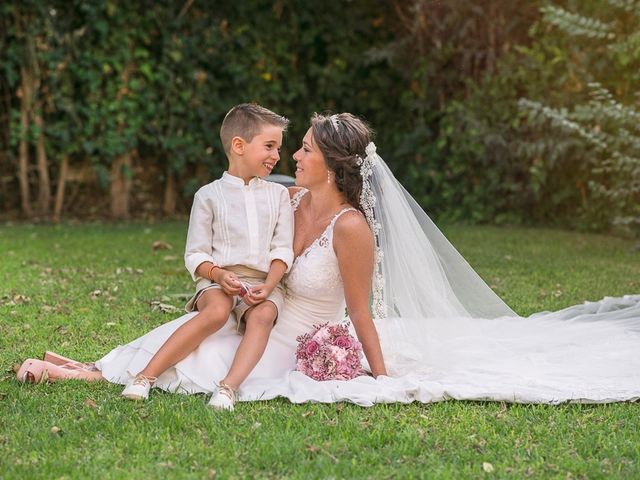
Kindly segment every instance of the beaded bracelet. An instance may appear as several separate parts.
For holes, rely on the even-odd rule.
[[[218,265],[214,264],[213,263],[211,267],[210,267],[208,272],[207,275],[208,278],[213,281],[214,280],[212,275],[213,270],[217,268],[222,268]]]

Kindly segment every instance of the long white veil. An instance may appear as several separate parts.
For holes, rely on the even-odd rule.
[[[395,178],[382,158],[378,155],[374,144],[370,143],[366,150],[367,155],[363,162],[363,202],[366,211],[373,207],[374,227],[377,243],[378,285],[374,285],[374,302],[379,296],[384,306],[383,311],[374,309],[374,316],[379,317],[386,315],[405,318],[460,317],[483,318],[487,319],[517,315],[490,288],[451,244],[412,197]],[[371,223],[371,215],[367,215]]]
[[[640,296],[608,297],[598,302],[587,302],[555,312],[542,312],[526,318],[519,316],[497,296],[449,242],[418,204],[396,179],[376,150],[375,145],[370,143],[361,164],[363,180],[362,207],[376,237],[376,272],[373,283],[373,314],[390,375],[425,374],[431,380],[442,374],[452,386],[455,398],[477,398],[477,391],[483,391],[482,398],[507,399],[513,394],[513,401],[552,401],[556,399],[579,398],[583,401],[610,401],[614,399],[638,398],[640,391],[638,372],[640,359],[635,352],[640,348]]]

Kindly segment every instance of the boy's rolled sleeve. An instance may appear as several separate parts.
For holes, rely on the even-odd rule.
[[[269,258],[270,263],[277,259],[283,261],[287,266],[287,273],[291,267],[293,262],[293,230],[294,226],[293,219],[293,211],[290,202],[288,190],[283,188],[280,195],[279,204],[279,213],[271,243]]]
[[[190,216],[184,258],[186,267],[194,281],[197,281],[199,277],[196,272],[197,267],[204,262],[209,262],[216,263],[212,255],[212,236],[213,214],[209,205],[203,200],[201,192],[199,191],[195,194]]]

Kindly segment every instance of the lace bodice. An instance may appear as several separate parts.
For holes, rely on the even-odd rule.
[[[299,315],[296,321],[310,325],[327,322],[340,321],[344,318],[344,310],[345,306],[343,284],[336,255],[333,246],[333,231],[338,218],[347,211],[356,210],[353,208],[346,208],[337,213],[321,235],[308,246],[294,261],[290,271],[284,282],[286,294],[286,302],[285,311],[289,309],[305,311],[305,315]],[[292,200],[292,205],[295,211],[307,190],[301,190],[295,194]]]
[[[342,210],[335,216],[322,234],[304,251],[295,259],[290,272],[285,282],[286,288],[291,294],[312,297],[329,301],[335,298],[343,299],[343,286],[338,263],[333,246],[333,232],[336,221],[344,213],[355,209],[347,208]]]

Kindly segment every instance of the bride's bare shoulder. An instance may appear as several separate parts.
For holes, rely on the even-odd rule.
[[[337,220],[334,229],[334,239],[339,242],[342,240],[346,243],[359,242],[367,238],[372,239],[372,232],[364,216],[361,212],[354,210],[343,213]]]

